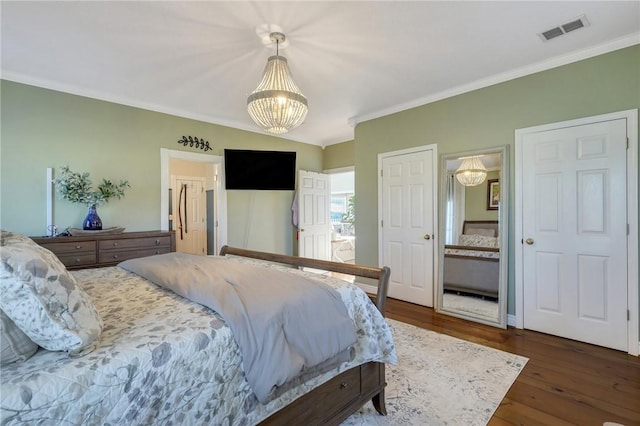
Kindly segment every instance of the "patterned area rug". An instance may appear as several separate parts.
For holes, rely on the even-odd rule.
[[[386,366],[387,389],[386,394],[387,417],[378,415],[370,402],[359,411],[343,422],[341,426],[358,426],[381,425],[389,426],[404,425],[436,426],[441,425],[486,425],[508,390],[526,364],[527,358],[476,344],[393,320],[388,320],[393,332],[399,360],[398,366]]]

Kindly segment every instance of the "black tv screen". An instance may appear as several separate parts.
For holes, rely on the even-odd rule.
[[[225,187],[229,190],[295,190],[296,152],[224,149],[225,171]]]

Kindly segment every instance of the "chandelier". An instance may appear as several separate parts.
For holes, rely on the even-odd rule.
[[[285,133],[297,127],[304,122],[308,111],[307,100],[294,81],[288,66],[286,58],[279,56],[278,45],[285,41],[285,34],[274,32],[269,35],[271,41],[276,43],[276,55],[269,57],[261,80],[257,87],[249,96],[247,100],[247,110],[254,122],[268,132],[276,134]]]
[[[487,170],[479,156],[462,157],[462,162],[459,168],[455,172],[457,180],[464,186],[476,186],[484,182],[487,175]]]

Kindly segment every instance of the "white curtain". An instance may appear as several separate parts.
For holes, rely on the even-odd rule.
[[[447,175],[446,186],[446,203],[445,226],[445,244],[451,244],[456,245],[458,242],[458,237],[462,232],[462,228],[465,218],[465,187],[458,182],[453,173]]]

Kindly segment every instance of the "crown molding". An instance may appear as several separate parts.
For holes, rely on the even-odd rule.
[[[381,110],[355,116],[348,119],[348,123],[353,127],[360,123],[410,109],[469,92],[518,78],[544,71],[628,47],[640,44],[640,31],[627,36],[602,44],[537,63],[498,74],[444,91]]]
[[[240,122],[203,115],[179,109],[169,108],[155,104],[142,102],[133,99],[99,91],[95,91],[73,85],[65,84],[44,79],[37,78],[23,74],[7,71],[2,71],[0,78],[5,80],[64,93],[88,98],[117,104],[170,115],[182,118],[190,119],[231,128],[292,141],[309,144],[309,142],[291,137],[288,135],[282,135],[276,136],[261,132],[254,127]]]

